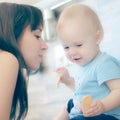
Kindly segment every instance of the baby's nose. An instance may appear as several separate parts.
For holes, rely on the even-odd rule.
[[[74,49],[70,49],[68,53],[68,55],[72,58],[74,58],[76,55],[77,54],[75,50]]]

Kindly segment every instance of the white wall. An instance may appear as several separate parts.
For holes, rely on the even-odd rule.
[[[104,31],[104,38],[101,44],[101,50],[106,52],[110,54],[119,59],[120,59],[120,51],[119,53],[120,49],[120,0],[85,0],[81,3],[89,5],[92,8],[96,11],[102,23]]]

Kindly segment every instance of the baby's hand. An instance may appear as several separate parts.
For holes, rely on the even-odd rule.
[[[57,68],[55,71],[57,74],[58,78],[57,83],[57,87],[59,87],[59,84],[62,83],[66,84],[66,85],[70,82],[67,80],[71,77],[70,76],[67,69],[63,67],[59,67],[61,68]]]
[[[84,116],[89,117],[95,116],[103,113],[104,111],[104,106],[100,100],[96,101],[93,101],[90,106],[90,107],[84,114]]]

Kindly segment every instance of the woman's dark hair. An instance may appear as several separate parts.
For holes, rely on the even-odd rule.
[[[18,59],[19,65],[19,69],[18,74],[17,81],[14,93],[11,110],[10,116],[10,120],[15,120],[15,119],[19,120],[23,118],[22,117],[26,115],[28,110],[28,103],[27,88],[26,81],[23,75],[23,68],[26,68],[29,75],[29,70],[22,56],[20,50],[19,52],[19,47],[18,42],[19,44],[19,38],[23,32],[25,28],[29,25],[30,25],[32,31],[33,30],[37,29],[38,26],[43,26],[43,19],[42,12],[38,8],[28,5],[19,4],[13,3],[7,3],[3,2],[5,3],[0,3],[0,49],[3,50],[7,51],[13,54]],[[16,115],[17,108],[19,108],[19,112],[17,114],[19,115]]]

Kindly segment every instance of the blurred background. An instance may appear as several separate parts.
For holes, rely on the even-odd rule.
[[[23,4],[27,4],[35,6],[39,8],[43,11],[45,27],[44,32],[44,36],[43,36],[47,43],[49,47],[49,48],[38,71],[33,71],[30,76],[29,79],[28,91],[29,95],[29,109],[28,114],[26,120],[53,120],[54,117],[58,112],[61,108],[68,100],[72,95],[72,91],[67,88],[63,85],[61,84],[59,88],[56,88],[56,85],[57,77],[54,71],[56,67],[61,66],[65,66],[70,70],[71,74],[77,78],[76,71],[75,73],[76,68],[72,69],[71,68],[71,63],[66,59],[61,46],[59,42],[59,39],[56,34],[56,24],[60,14],[63,9],[67,6],[76,3],[86,4],[96,11],[100,19],[104,29],[104,38],[100,46],[102,51],[104,51],[112,55],[118,59],[120,60],[120,52],[119,54],[120,46],[120,37],[119,33],[120,29],[120,0],[0,0],[0,2],[14,2]]]

